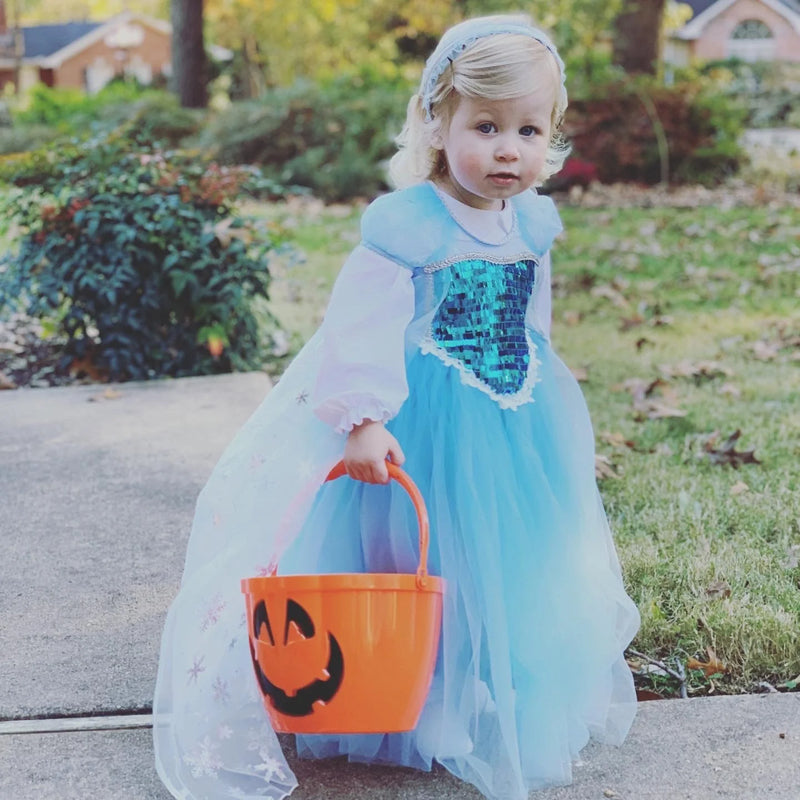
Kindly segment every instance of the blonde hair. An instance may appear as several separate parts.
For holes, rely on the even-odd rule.
[[[492,100],[512,99],[526,95],[548,81],[553,85],[555,101],[551,116],[550,138],[544,168],[537,181],[537,186],[560,170],[570,149],[561,136],[560,127],[568,103],[560,67],[553,54],[544,44],[527,35],[515,33],[498,33],[477,39],[457,55],[439,77],[430,94],[429,103],[431,120],[426,112],[422,88],[410,98],[404,127],[396,140],[399,149],[389,163],[389,178],[399,189],[447,174],[447,166],[443,151],[433,145],[437,133],[450,122],[460,97],[481,98]],[[485,17],[486,22],[508,20],[525,25],[532,24],[526,16]]]

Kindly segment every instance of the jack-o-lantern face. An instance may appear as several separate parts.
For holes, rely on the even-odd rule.
[[[269,699],[276,710],[284,715],[297,717],[311,715],[316,702],[328,703],[339,690],[344,675],[344,661],[342,651],[335,637],[328,632],[327,649],[327,662],[320,655],[320,646],[324,644],[315,637],[315,627],[307,611],[294,600],[287,599],[286,612],[282,646],[277,646],[264,600],[256,605],[253,612],[253,630],[255,643],[251,638],[250,648],[255,674],[262,692]],[[315,677],[300,686],[296,685],[298,676],[310,668],[312,672],[325,677]],[[265,629],[268,640],[261,637]],[[273,680],[267,677],[265,670],[269,672]]]

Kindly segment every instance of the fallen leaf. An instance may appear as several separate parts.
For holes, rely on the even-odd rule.
[[[118,399],[124,395],[121,391],[109,387],[99,394],[92,395],[87,398],[89,402],[99,402]]]
[[[705,453],[713,464],[726,464],[736,468],[744,464],[758,464],[762,463],[754,456],[754,451],[737,451],[734,447],[741,436],[741,432],[738,428],[724,441],[720,447],[714,447],[719,435],[717,431],[709,437],[703,447]]]
[[[637,314],[631,317],[623,317],[621,320],[620,331],[625,332],[644,323],[644,317],[639,314]]]
[[[731,588],[727,581],[722,580],[716,581],[707,587],[705,591],[707,596],[714,598],[727,598],[731,596]]]
[[[582,318],[582,313],[572,310],[568,310],[563,313],[562,318],[565,323],[570,326],[575,326],[579,324]]]
[[[590,294],[594,297],[609,299],[615,307],[624,308],[629,308],[629,303],[619,290],[608,284],[600,284],[592,288]]]
[[[613,447],[622,449],[624,448],[635,449],[635,443],[632,441],[625,438],[622,433],[605,431],[601,433],[599,438],[605,443]]]
[[[741,392],[740,388],[730,382],[726,382],[719,387],[718,391],[721,395],[730,397],[736,399],[741,398]]]
[[[0,370],[0,390],[12,390],[18,388],[16,383],[4,373]]]
[[[641,702],[648,701],[663,700],[664,696],[654,691],[646,689],[642,689],[636,688],[636,695],[637,701]]]
[[[723,376],[729,377],[734,374],[731,369],[716,361],[701,361],[693,362],[685,360],[676,364],[670,365],[664,364],[659,367],[661,373],[665,378],[686,377],[692,378],[698,381],[702,379],[712,379],[716,377]]]
[[[588,382],[588,372],[587,368],[583,367],[574,367],[570,369],[575,379],[579,382]]]
[[[600,480],[608,478],[616,479],[620,477],[611,461],[607,456],[596,454],[595,457],[595,475],[597,480]]]
[[[778,356],[780,348],[774,344],[763,340],[758,340],[751,345],[751,349],[754,356],[757,360],[768,361],[773,360]]]
[[[738,481],[731,486],[730,492],[729,492],[731,496],[737,496],[744,493],[748,492],[750,488],[744,481]]]
[[[707,651],[708,661],[705,662],[695,658],[689,658],[686,665],[689,670],[702,670],[706,677],[717,674],[721,674],[727,672],[727,668],[724,663],[719,660],[711,647],[707,647]]]
[[[635,343],[636,351],[641,351],[644,346],[649,345],[653,346],[655,343],[651,340],[645,337],[640,337]]]

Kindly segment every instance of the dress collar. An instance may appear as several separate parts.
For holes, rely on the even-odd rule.
[[[450,215],[457,224],[472,237],[485,244],[496,245],[504,244],[510,238],[516,227],[517,221],[513,203],[509,200],[504,203],[503,209],[495,211],[474,208],[454,198],[442,190],[430,180],[429,185],[440,199]]]

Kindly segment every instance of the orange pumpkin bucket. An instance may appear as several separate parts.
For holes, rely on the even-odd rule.
[[[406,473],[391,463],[388,474],[408,491],[415,508],[419,527],[420,559],[417,574],[341,574],[256,577],[242,580],[254,673],[273,727],[277,732],[306,733],[381,733],[409,731],[415,727],[430,688],[440,635],[444,580],[427,574],[429,527],[427,512],[420,491]],[[337,463],[326,479],[333,480],[346,474],[343,462]]]

